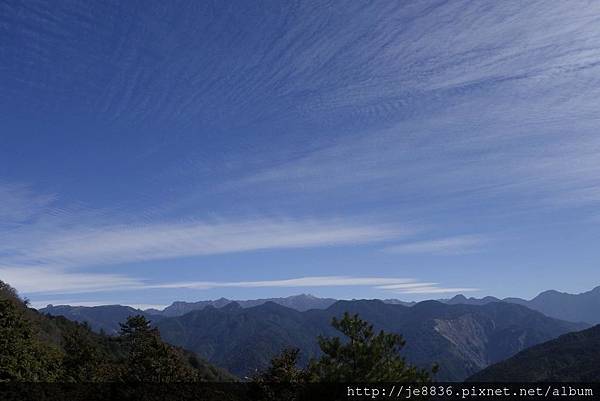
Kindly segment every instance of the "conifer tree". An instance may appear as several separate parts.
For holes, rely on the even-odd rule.
[[[360,319],[358,315],[351,315],[346,312],[341,320],[336,318],[332,319],[332,326],[341,332],[346,338],[335,337],[331,338],[319,337],[319,344],[324,356],[310,362],[308,369],[309,380],[323,382],[430,382],[430,372],[408,364],[399,353],[405,343],[401,336],[395,333],[375,332],[372,325]],[[435,367],[431,373],[435,373]]]
[[[189,382],[197,380],[197,372],[188,365],[182,355],[174,348],[162,342],[158,330],[152,327],[150,322],[143,315],[128,317],[127,323],[121,325],[121,337],[128,349],[128,354],[125,361],[121,379],[127,382],[154,382],[158,383],[171,382]]]
[[[302,369],[298,367],[298,362],[300,350],[297,348],[286,348],[279,354],[271,359],[270,366],[263,372],[253,377],[253,381],[257,382],[274,383],[295,383],[304,382],[306,378],[306,372]]]

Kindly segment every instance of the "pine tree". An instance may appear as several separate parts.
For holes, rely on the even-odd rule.
[[[319,343],[323,356],[317,360],[311,361],[308,368],[309,381],[324,382],[430,382],[430,372],[410,365],[401,357],[400,352],[405,343],[401,336],[393,333],[375,332],[372,325],[360,319],[358,315],[352,315],[345,313],[341,320],[334,318],[331,325],[341,332],[347,339],[342,339],[338,337],[330,338],[319,337]],[[431,373],[436,372],[434,367]]]
[[[182,355],[174,348],[162,342],[159,332],[156,328],[151,327],[151,322],[141,315],[128,317],[127,323],[121,325],[121,337],[128,349],[128,354],[125,360],[121,380],[128,382],[154,382],[158,383],[171,382],[187,382],[196,381],[198,377],[197,372],[188,365]]]
[[[257,382],[274,383],[297,383],[304,382],[306,378],[306,374],[298,365],[299,354],[300,350],[297,348],[286,348],[278,355],[272,358],[269,367],[263,372],[253,377],[253,381]]]

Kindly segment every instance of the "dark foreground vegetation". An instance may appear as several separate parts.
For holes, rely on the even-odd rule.
[[[172,382],[230,381],[235,378],[226,372],[213,366],[190,352],[164,343],[157,329],[151,327],[149,321],[140,316],[132,316],[122,325],[120,335],[112,337],[92,332],[86,324],[78,324],[61,317],[53,317],[42,315],[27,306],[10,286],[0,281],[0,381],[41,382],[155,382],[159,383]]]

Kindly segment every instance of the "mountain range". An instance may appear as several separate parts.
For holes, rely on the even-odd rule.
[[[408,343],[403,352],[409,361],[423,367],[437,363],[441,367],[437,380],[462,380],[529,347],[551,340],[561,335],[586,328],[599,319],[600,310],[597,306],[600,290],[599,286],[590,291],[576,295],[547,290],[529,301],[517,298],[498,299],[493,297],[469,298],[459,295],[449,299],[411,303],[395,300],[362,300],[340,301],[303,294],[291,297],[237,301],[222,298],[214,301],[176,302],[162,310],[141,310],[119,305],[109,305],[92,307],[72,306],[49,306],[39,311],[43,313],[63,316],[71,320],[89,323],[94,330],[114,334],[119,331],[119,324],[132,314],[142,314],[154,322],[167,342],[190,350],[241,377],[248,376],[267,365],[272,357],[286,347],[298,347],[301,351],[301,362],[305,363],[320,353],[316,338],[320,335],[338,335],[330,326],[331,319],[347,312],[356,313],[379,329],[402,334]]]
[[[232,300],[224,298],[213,300],[190,302],[176,301],[162,310],[154,309],[141,310],[119,305],[109,305],[90,307],[62,305],[50,305],[39,310],[46,314],[64,316],[71,320],[82,322],[87,321],[95,331],[103,330],[108,333],[116,333],[119,329],[118,322],[122,321],[132,314],[140,314],[157,321],[165,317],[181,316],[192,311],[201,310],[209,306],[220,308],[233,302],[244,308],[254,307],[269,302],[273,302],[286,307],[300,311],[306,311],[312,309],[326,309],[338,301],[332,298],[321,298],[306,294],[300,294],[287,297],[249,300]],[[463,295],[457,295],[450,299],[439,299],[438,301],[447,304],[483,305],[493,302],[504,302],[518,304],[540,312],[550,317],[573,322],[583,322],[592,325],[600,323],[600,285],[592,290],[579,294],[570,294],[551,290],[543,292],[531,300],[527,300],[519,298],[507,298],[501,299],[490,296],[479,298],[468,298]],[[407,306],[414,306],[416,302],[407,302],[395,299],[384,299],[383,303]]]
[[[333,336],[340,335],[330,325],[331,318],[340,316],[345,312],[359,315],[379,329],[402,334],[407,342],[402,354],[411,362],[423,367],[429,367],[435,363],[441,367],[436,380],[503,381],[596,381],[600,378],[600,370],[597,362],[600,358],[600,325],[580,331],[586,325],[551,318],[521,305],[507,302],[484,302],[477,304],[456,303],[457,299],[452,302],[424,301],[411,306],[387,303],[378,300],[338,301],[327,308],[298,311],[270,301],[256,306],[243,308],[234,301],[218,308],[212,305],[179,316],[161,317],[155,322],[164,340],[177,347],[182,358],[187,358],[206,380],[234,380],[233,376],[214,365],[228,368],[240,377],[246,377],[266,366],[270,358],[286,347],[298,347],[301,351],[302,363],[319,354],[316,336]],[[80,326],[60,316],[49,316],[28,308],[20,302],[10,287],[3,285],[0,289],[0,298],[14,303],[24,310],[35,327],[41,342],[59,350],[64,346],[63,339]],[[83,319],[95,313],[106,323],[139,310],[118,305],[90,308],[81,307],[76,315]],[[123,354],[122,345],[119,339],[91,332],[83,327],[86,340],[116,358]]]
[[[82,323],[87,322],[93,330],[114,334],[118,333],[120,329],[119,323],[125,321],[128,316],[140,314],[156,322],[166,317],[181,316],[192,311],[201,310],[207,307],[221,308],[235,302],[239,307],[248,308],[271,302],[299,311],[305,311],[311,309],[325,309],[335,303],[337,299],[316,297],[308,294],[300,294],[287,297],[235,301],[224,298],[213,300],[190,302],[176,301],[162,310],[154,309],[147,309],[143,310],[121,305],[80,306],[60,305],[49,305],[40,309],[41,313],[57,316],[63,316],[71,320]]]
[[[407,345],[403,352],[409,362],[426,368],[438,363],[440,367],[437,380],[462,380],[493,363],[503,360],[528,347],[551,339],[568,332],[586,328],[585,324],[570,323],[547,317],[540,313],[519,305],[504,303],[491,303],[484,305],[449,305],[434,301],[421,302],[411,307],[387,304],[377,300],[339,301],[325,310],[313,309],[301,312],[270,302],[251,308],[243,308],[233,302],[222,308],[208,307],[188,313],[182,316],[161,319],[156,323],[166,342],[194,351],[211,362],[222,367],[241,377],[251,375],[255,370],[265,368],[272,357],[286,347],[297,347],[301,349],[302,363],[319,354],[317,339],[319,335],[340,335],[330,327],[332,317],[339,317],[345,312],[356,313],[379,329],[404,335]]]
[[[219,309],[211,305],[174,317],[155,316],[154,322],[159,329],[165,341],[197,353],[215,365],[223,367],[243,378],[268,365],[270,359],[284,348],[292,346],[300,348],[303,363],[320,353],[316,337],[338,335],[329,324],[333,316],[339,317],[345,312],[356,313],[379,329],[402,334],[408,343],[403,353],[409,361],[423,367],[439,364],[438,380],[462,380],[493,363],[503,360],[528,347],[551,339],[568,332],[583,329],[586,325],[556,320],[522,306],[503,302],[482,305],[448,304],[435,301],[425,301],[412,306],[389,304],[376,300],[338,301],[326,309],[312,309],[302,312],[271,302],[243,309],[238,303],[231,302]],[[87,313],[98,310],[103,314],[113,310],[114,306],[88,308]],[[76,317],[81,318],[86,315],[80,312]]]
[[[551,290],[546,291],[541,293],[531,300],[526,300],[519,298],[508,298],[500,299],[490,296],[482,298],[467,298],[462,295],[458,295],[453,298],[441,301],[450,304],[460,304],[481,305],[493,302],[500,302],[500,301],[522,305],[534,310],[538,311],[550,317],[575,322],[585,322],[591,324],[600,324],[600,285],[589,291],[578,294],[572,294]]]
[[[330,298],[321,298],[308,294],[300,294],[287,297],[277,298],[270,298],[250,300],[231,300],[224,298],[220,298],[216,300],[201,301],[195,302],[186,302],[178,301],[173,303],[161,311],[154,309],[146,310],[146,312],[167,317],[180,316],[194,310],[198,310],[203,309],[207,306],[213,306],[219,308],[235,301],[241,308],[247,308],[257,306],[269,302],[273,302],[300,311],[305,311],[311,309],[326,309],[338,300]]]

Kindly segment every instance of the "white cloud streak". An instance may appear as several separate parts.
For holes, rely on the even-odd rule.
[[[205,289],[229,287],[246,288],[281,287],[285,288],[296,287],[328,287],[351,286],[367,286],[394,285],[410,283],[415,281],[414,279],[402,278],[361,277],[335,276],[314,276],[280,280],[252,281],[226,282],[210,282],[204,281],[175,283],[153,286],[153,288],[178,288]]]
[[[386,290],[400,294],[431,294],[454,293],[470,292],[479,291],[479,288],[465,287],[440,287],[438,282],[416,282],[412,283],[393,284],[378,286],[375,288]]]
[[[0,277],[14,286],[22,293],[35,295],[44,294],[49,295],[125,291],[129,293],[133,291],[176,289],[205,290],[223,288],[307,288],[330,287],[368,287],[378,290],[402,294],[429,294],[477,291],[473,288],[445,288],[434,282],[421,282],[413,278],[376,277],[332,276],[312,276],[275,280],[247,281],[193,281],[155,284],[121,275],[107,274],[74,273],[57,269],[48,269],[24,267],[16,268],[0,267]],[[79,302],[80,305],[94,306],[92,302],[87,304]],[[54,303],[50,301],[36,301],[40,303]],[[54,301],[58,304],[67,302],[61,301]]]
[[[0,279],[8,283],[20,292],[25,294],[46,293],[62,294],[71,293],[94,292],[112,291],[121,290],[138,289],[143,287],[143,282],[139,280],[123,275],[113,274],[100,274],[71,272],[65,271],[57,267],[28,267],[24,266],[14,267],[10,267],[0,266]]]
[[[397,283],[391,284],[379,285],[375,288],[389,290],[402,290],[414,288],[427,287],[436,286],[440,283],[432,282],[409,282],[405,283]]]
[[[84,228],[79,227],[66,229],[54,227],[54,232],[44,231],[40,233],[30,229],[14,232],[0,246],[0,262],[24,265],[31,264],[45,264],[63,267],[75,267],[123,263],[250,251],[367,244],[393,239],[407,235],[411,231],[389,225],[373,224],[335,220],[300,220],[263,218],[251,220],[213,222],[195,222],[108,226],[97,225]],[[1,258],[2,252],[7,256]]]
[[[486,239],[479,235],[465,235],[424,241],[411,242],[387,247],[383,250],[390,253],[401,254],[462,254],[477,251],[478,247],[485,243]]]
[[[399,293],[404,294],[443,294],[454,293],[456,294],[466,292],[470,292],[481,291],[477,288],[465,287],[445,288],[425,286],[421,287],[404,290],[399,291]]]

